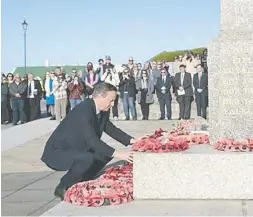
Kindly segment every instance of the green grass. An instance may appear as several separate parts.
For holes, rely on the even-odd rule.
[[[167,61],[171,62],[173,61],[175,56],[184,55],[186,51],[192,51],[194,53],[198,54],[202,54],[203,50],[207,48],[195,48],[197,49],[185,50],[178,51],[166,52],[165,54],[165,52],[158,55],[152,58],[154,59],[151,60],[156,61]]]

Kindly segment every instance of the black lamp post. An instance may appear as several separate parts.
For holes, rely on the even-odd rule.
[[[24,64],[25,74],[27,74],[26,69],[26,34],[28,23],[24,20],[22,24],[23,29],[24,33]]]

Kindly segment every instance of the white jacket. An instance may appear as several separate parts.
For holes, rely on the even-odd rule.
[[[106,72],[105,71],[101,77],[101,80],[105,82],[109,83],[116,87],[118,87],[120,82],[119,76],[115,69],[114,67],[112,71],[108,76],[108,73]]]

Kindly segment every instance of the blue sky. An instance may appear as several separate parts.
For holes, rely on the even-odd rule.
[[[15,67],[24,65],[23,31],[21,24],[25,17],[28,23],[27,42],[27,66],[45,65],[45,60],[50,60],[50,65],[68,65],[80,63],[85,64],[89,61],[95,62],[106,55],[110,55],[113,63],[124,63],[128,61],[129,56],[133,56],[136,61],[140,62],[144,61],[165,50],[169,51],[206,46],[211,40],[219,35],[220,27],[220,0],[157,0],[155,1],[141,0],[48,0],[2,0],[2,71],[5,73],[10,72]]]

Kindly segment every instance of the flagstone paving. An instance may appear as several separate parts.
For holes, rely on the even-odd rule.
[[[44,165],[40,160],[41,155],[46,141],[50,134],[47,134],[30,140],[21,145],[15,144],[16,147],[10,148],[2,152],[2,207],[2,216],[38,216],[43,214],[45,216],[59,216],[94,215],[98,216],[105,215],[115,216],[132,215],[143,215],[147,216],[156,215],[192,215],[201,216],[206,215],[215,216],[219,215],[228,216],[253,216],[253,201],[239,200],[200,200],[151,200],[135,201],[129,204],[117,206],[111,206],[99,208],[91,208],[79,207],[61,202],[53,196],[54,187],[58,184],[60,177],[65,173],[53,171]],[[156,128],[171,129],[175,121],[117,121],[116,124],[133,136],[138,137],[148,133],[152,133]],[[106,135],[103,135],[103,140],[115,147],[126,149],[118,143]],[[117,160],[110,162],[116,164]],[[23,136],[22,131],[21,134],[15,136]],[[4,141],[11,141],[10,139]],[[6,129],[5,131],[12,129]]]
[[[24,216],[31,215],[36,216],[41,215],[51,208],[58,204],[60,201],[53,196],[54,187],[58,184],[60,178],[65,172],[56,172],[50,169],[41,162],[40,159],[46,141],[51,133],[48,133],[44,135],[37,135],[38,139],[30,135],[28,139],[22,138],[24,134],[23,126],[18,126],[21,131],[17,131],[13,128],[2,131],[2,137],[11,134],[14,130],[16,134],[12,134],[12,138],[8,138],[9,139],[2,138],[2,146],[6,147],[6,151],[2,151],[2,190],[1,188],[2,196],[2,216]],[[171,129],[173,123],[177,121],[166,121],[121,121],[115,122],[117,126],[123,129],[128,133],[136,137],[139,137],[147,133],[151,133],[158,128]],[[127,149],[108,136],[103,134],[103,140],[114,147],[125,149]],[[11,144],[12,139],[15,141],[15,147],[9,148],[8,145]],[[29,132],[28,126],[34,127],[34,124],[28,125],[27,123],[25,131]],[[37,131],[46,126],[44,125],[37,127]],[[18,144],[18,138],[20,138],[21,144]],[[4,140],[8,142],[8,144],[3,144]],[[118,160],[115,160],[109,163],[114,163]],[[52,129],[56,126],[51,125]]]

